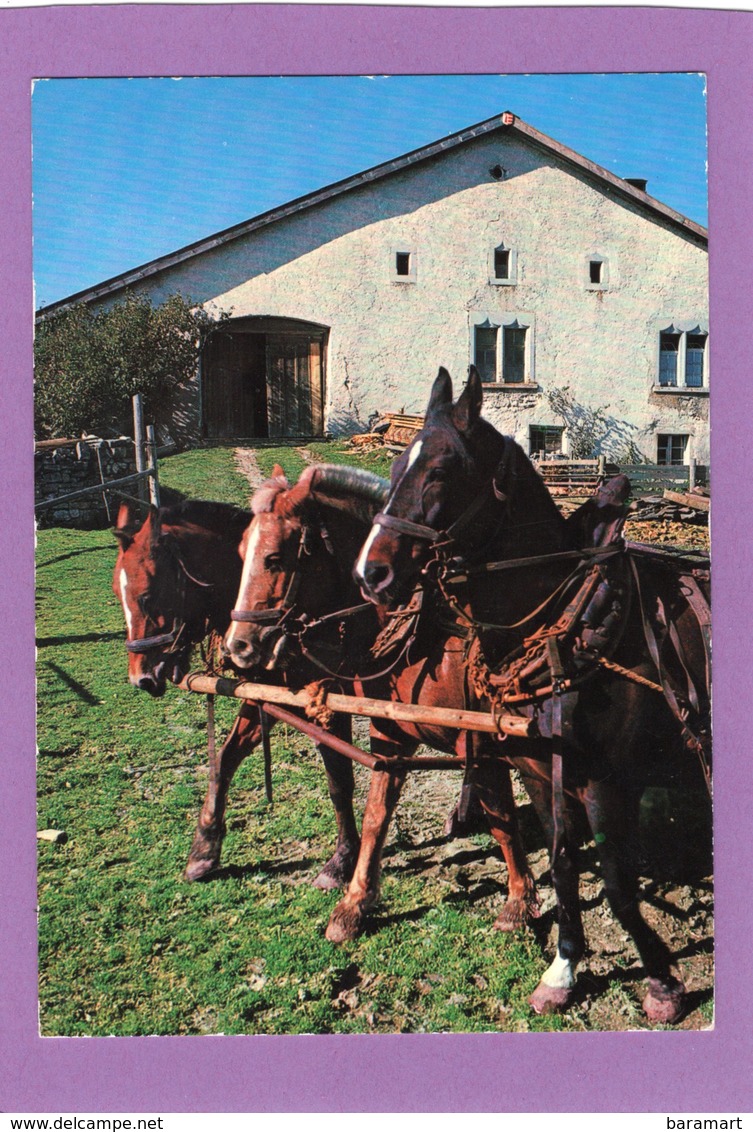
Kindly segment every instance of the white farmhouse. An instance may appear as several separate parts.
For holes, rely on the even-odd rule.
[[[661,463],[709,462],[707,231],[645,193],[645,185],[613,175],[506,112],[406,155],[322,189],[44,309],[45,316],[76,301],[108,303],[130,290],[160,301],[176,291],[219,312],[230,311],[233,319],[207,342],[195,382],[186,391],[170,430],[186,439],[316,435],[360,431],[381,411],[422,412],[437,368],[447,366],[459,388],[473,362],[485,382],[484,416],[531,451],[574,451],[579,434],[598,415],[599,450],[630,463],[636,454]]]

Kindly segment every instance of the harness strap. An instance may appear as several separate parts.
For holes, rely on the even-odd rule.
[[[169,632],[148,637],[140,638],[125,642],[125,646],[128,651],[134,653],[140,653],[149,651],[167,645],[171,645],[175,643],[181,634],[182,630],[182,627],[175,627]]]
[[[690,573],[681,575],[682,591],[697,620],[701,634],[704,648],[706,664],[706,686],[710,688],[711,672],[711,617],[710,606],[695,577]]]
[[[623,553],[625,547],[623,542],[620,540],[614,543],[600,546],[568,551],[563,551],[533,556],[479,564],[464,571],[464,575],[479,575],[490,572],[495,572],[523,568],[533,565],[544,564],[560,561],[575,560],[586,561],[590,559],[602,560]]]
[[[255,624],[275,624],[279,622],[287,611],[281,608],[274,609],[254,610],[249,611],[233,609],[230,614],[231,620],[237,622]]]
[[[434,543],[452,542],[472,520],[488,501],[489,491],[481,490],[462,514],[444,531],[437,530],[427,525],[415,522],[384,512],[379,512],[373,520],[374,524],[407,536]],[[507,498],[498,494],[497,499]]]
[[[425,525],[414,522],[380,511],[374,518],[374,525],[378,525],[406,536],[425,540],[434,543],[445,539],[445,534]]]

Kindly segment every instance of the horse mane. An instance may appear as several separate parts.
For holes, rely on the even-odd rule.
[[[325,505],[342,508],[345,503],[354,502],[380,507],[385,501],[389,488],[388,482],[375,474],[363,469],[331,464],[313,464],[304,469],[295,485],[291,487],[285,477],[277,475],[270,478],[254,494],[251,505],[254,515],[272,511],[284,518],[290,518],[300,515],[302,511],[315,500]]]
[[[250,512],[234,505],[215,501],[185,499],[174,505],[160,508],[158,514],[157,529],[166,526],[194,524],[220,534],[225,534],[237,528],[245,529],[250,519]]]

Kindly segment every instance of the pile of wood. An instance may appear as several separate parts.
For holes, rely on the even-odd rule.
[[[656,521],[667,520],[673,522],[683,522],[702,525],[708,523],[710,504],[708,489],[697,486],[692,492],[680,492],[665,490],[662,496],[645,496],[634,501],[631,505],[631,518],[635,521]]]
[[[350,439],[352,444],[360,449],[383,446],[393,451],[401,451],[408,446],[423,426],[425,417],[398,413],[385,413],[378,418],[369,433],[353,435]]]

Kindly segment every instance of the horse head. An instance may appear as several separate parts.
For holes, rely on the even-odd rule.
[[[364,596],[380,605],[396,605],[407,597],[433,553],[441,546],[444,553],[472,561],[491,551],[512,558],[535,552],[544,539],[561,539],[562,518],[543,483],[520,446],[511,437],[505,437],[481,417],[483,389],[477,369],[471,365],[467,384],[455,402],[449,373],[441,367],[432,389],[422,430],[393,465],[389,500],[378,516],[356,562],[355,575]]]
[[[505,440],[481,417],[482,393],[481,380],[475,367],[471,367],[467,384],[455,403],[449,373],[441,367],[433,385],[423,427],[414,440],[393,464],[389,497],[383,511],[379,514],[358,558],[355,574],[364,596],[380,604],[397,604],[411,589],[430,554],[440,532],[446,532],[462,521],[473,501],[486,494],[494,471],[502,456]]]
[[[301,625],[301,617],[312,618],[345,606],[357,592],[351,578],[352,562],[375,513],[386,494],[387,484],[377,476],[362,470],[331,465],[312,465],[305,469],[296,484],[291,487],[278,464],[271,478],[255,494],[252,501],[252,519],[242,540],[243,571],[238,596],[224,644],[226,654],[237,668],[286,667],[292,659],[291,645],[292,631]]]
[[[238,544],[248,516],[234,507],[189,501],[179,507],[159,511],[152,507],[141,525],[129,503],[122,503],[114,533],[120,545],[113,576],[113,589],[122,606],[127,628],[128,671],[131,684],[156,696],[164,694],[167,679],[178,684],[188,670],[192,646],[201,641],[210,627],[226,628],[232,602],[216,579],[228,576],[233,591],[240,575]]]

